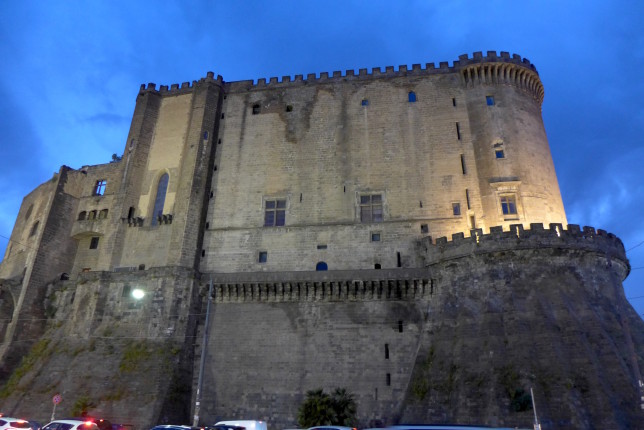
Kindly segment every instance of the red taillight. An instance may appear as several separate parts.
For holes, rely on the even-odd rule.
[[[87,421],[83,424],[86,426],[90,426],[94,424],[92,421]]]

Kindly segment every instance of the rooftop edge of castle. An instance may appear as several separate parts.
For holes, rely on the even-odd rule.
[[[150,91],[165,94],[179,94],[192,91],[197,84],[205,82],[215,82],[221,85],[226,84],[235,87],[241,86],[245,91],[254,88],[261,89],[272,86],[281,85],[334,82],[340,80],[380,77],[387,77],[408,76],[449,73],[461,70],[467,66],[474,64],[489,63],[505,63],[518,65],[528,69],[538,75],[536,68],[527,58],[523,58],[519,55],[503,51],[499,53],[495,51],[487,51],[485,56],[481,51],[476,51],[470,58],[468,54],[462,54],[450,66],[448,62],[439,62],[438,67],[435,63],[413,64],[410,69],[407,65],[399,65],[397,69],[393,66],[388,66],[383,69],[379,67],[373,67],[370,73],[367,68],[358,68],[358,73],[353,69],[332,72],[310,73],[305,76],[301,74],[292,76],[288,75],[280,77],[260,78],[256,80],[246,80],[227,82],[219,75],[215,76],[213,72],[208,72],[206,77],[190,82],[185,82],[181,84],[161,85],[157,91],[156,83],[141,84],[140,92]]]

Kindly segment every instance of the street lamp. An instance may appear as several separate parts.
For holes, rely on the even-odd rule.
[[[141,300],[145,295],[145,291],[142,290],[137,288],[132,291],[131,296],[136,300]]]

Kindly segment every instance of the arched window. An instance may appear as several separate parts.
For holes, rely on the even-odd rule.
[[[78,220],[81,221],[86,219],[87,215],[86,211],[81,211],[78,216]]]
[[[88,220],[92,220],[96,219],[97,211],[95,210],[88,212],[88,216],[87,218]]]
[[[327,263],[323,262],[318,262],[316,265],[316,271],[326,271],[328,270],[328,266]]]
[[[104,209],[99,212],[98,217],[99,219],[103,219],[107,218],[108,213],[108,209]]]
[[[164,206],[167,188],[169,180],[169,175],[165,172],[160,178],[158,183],[155,201],[154,204],[154,208],[151,221],[151,225],[157,225],[159,221],[158,222],[158,217],[162,215],[163,213]]]
[[[408,101],[411,103],[416,102],[416,95],[413,91],[408,93]]]
[[[35,235],[38,229],[39,223],[39,221],[36,221],[33,225],[32,230],[31,228],[30,236],[31,236]]]
[[[25,215],[25,219],[27,220],[29,219],[33,209],[33,204],[31,204],[28,209]]]

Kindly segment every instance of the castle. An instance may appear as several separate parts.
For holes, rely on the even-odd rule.
[[[42,402],[58,392],[71,401],[82,394],[94,402],[97,413],[142,427],[170,420],[191,421],[199,359],[206,356],[200,423],[226,418],[266,419],[272,429],[295,426],[297,408],[307,389],[345,387],[357,397],[359,422],[363,427],[410,421],[531,425],[532,411],[521,403],[531,386],[546,428],[632,428],[643,419],[640,370],[644,361],[644,325],[625,299],[621,283],[631,270],[621,240],[602,230],[568,225],[541,115],[544,90],[535,66],[517,55],[488,51],[447,63],[380,68],[228,83],[212,73],[193,83],[141,86],[122,158],[111,163],[60,171],[24,198],[0,270],[0,307],[9,318],[2,320],[0,354],[4,387],[0,395],[4,412],[42,413]],[[207,349],[201,342],[209,283],[214,283]],[[134,288],[145,292],[142,300],[130,297]]]

